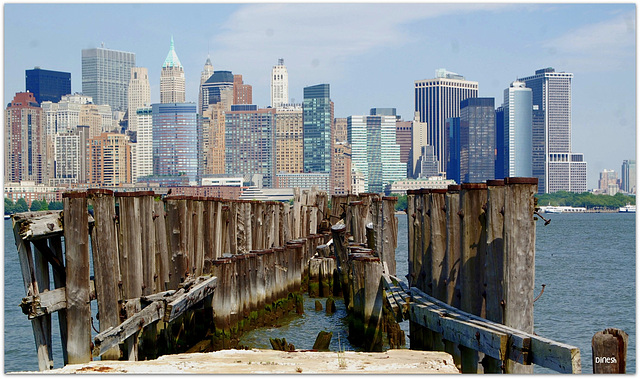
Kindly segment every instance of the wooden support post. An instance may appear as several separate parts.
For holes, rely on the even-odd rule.
[[[38,288],[39,292],[50,291],[50,283],[49,266],[43,252],[38,248],[38,244],[34,242],[34,258],[36,279],[38,284]],[[50,361],[53,362],[52,341],[51,316],[52,315],[48,314],[40,317],[41,323],[46,345],[48,350],[48,356]],[[45,241],[42,250],[49,249]]]
[[[58,311],[59,326],[62,349],[63,359],[64,365],[68,364],[67,341],[68,337],[67,328],[67,313],[66,307]],[[54,254],[60,262],[64,262],[64,255],[62,245],[62,238],[58,235],[53,237],[49,238],[49,245]],[[66,275],[62,272],[58,272],[54,270],[53,275],[55,289],[64,288],[66,284]],[[117,289],[116,291],[116,297],[117,295]],[[66,300],[66,294],[65,296],[65,302]]]
[[[20,231],[23,222],[14,218],[13,221],[13,227],[14,237],[19,257],[23,280],[25,288],[25,294],[28,296],[36,296],[39,294],[37,281],[34,269],[33,257],[31,249],[30,242],[21,238]],[[38,318],[31,321],[35,342],[38,359],[39,371],[49,370],[53,368],[53,362],[49,354],[49,349],[47,345],[44,329],[43,320]]]
[[[168,238],[168,250],[170,259],[169,264],[169,284],[168,289],[177,289],[179,284],[186,279],[186,274],[188,273],[187,252],[187,213],[186,200],[183,198],[169,196],[165,198],[167,218],[166,219],[166,226]]]
[[[534,196],[537,192],[537,178],[505,178],[504,245],[505,262],[504,275],[504,324],[510,327],[524,331],[532,334],[534,325],[533,318],[534,283],[535,279],[535,223],[533,219],[534,205]],[[506,361],[506,373],[531,373],[533,368]]]
[[[340,286],[342,290],[346,308],[350,307],[350,301],[348,288],[348,275],[349,271],[348,254],[348,243],[346,233],[347,228],[345,224],[335,224],[331,229],[333,239],[333,243],[336,259],[337,268],[340,280]]]
[[[154,225],[154,193],[151,191],[138,192],[140,205],[140,223],[139,228],[141,236],[142,250],[142,272],[143,276],[142,291],[142,295],[149,295],[153,293],[160,292],[156,284],[157,280],[156,271],[156,235]]]
[[[376,248],[376,228],[375,228],[373,223],[370,223],[365,226],[366,233],[366,244],[368,248],[375,250]]]
[[[116,232],[116,221],[115,202],[112,191],[101,189],[90,189],[88,193],[88,203],[93,206],[94,214],[94,226],[91,233],[94,279],[96,286],[99,320],[99,331],[103,332],[120,324],[118,297],[119,292],[118,283],[120,279],[120,270],[118,258],[118,250]],[[120,358],[120,351],[117,347],[103,353],[102,360],[116,360]]]
[[[308,291],[309,297],[320,297],[320,267],[322,262],[322,258],[313,258],[309,260],[309,272]]]
[[[293,216],[292,229],[291,228],[292,234],[292,238],[296,239],[301,237],[301,223],[300,225],[301,217],[301,197],[300,188],[296,187],[293,190],[293,213],[292,211]]]
[[[380,254],[382,261],[386,263],[389,271],[387,274],[396,275],[396,259],[395,252],[397,247],[398,235],[398,221],[395,215],[395,206],[397,202],[397,197],[382,197],[382,215],[381,237],[381,252]]]
[[[592,352],[593,374],[621,374],[626,373],[627,350],[628,342],[628,334],[621,330],[613,328],[608,328],[595,334],[592,339]]]
[[[192,264],[190,261],[191,273],[194,277],[198,277],[203,274],[204,260],[204,236],[205,232],[204,227],[204,198],[200,197],[194,197],[192,202],[193,206],[192,213],[192,228],[191,233],[193,240],[193,259]]]
[[[320,281],[320,297],[331,297],[333,293],[334,284],[333,279],[335,268],[335,259],[332,257],[322,258],[319,277]]]
[[[165,203],[161,200],[160,196],[154,196],[153,225],[155,233],[156,253],[156,270],[158,277],[156,280],[156,292],[167,290],[169,285],[170,261],[171,261],[168,246],[168,235],[166,227],[166,220]]]
[[[68,340],[67,347],[69,364],[85,363],[91,361],[91,352],[90,348],[91,334],[90,318],[91,318],[89,287],[90,273],[88,215],[86,192],[71,192],[63,194],[64,220],[64,232],[66,263],[66,278],[67,320]]]
[[[446,258],[446,245],[447,241],[446,228],[446,219],[445,198],[446,190],[442,189],[432,189],[429,195],[430,244],[428,248],[431,256],[431,283],[428,284],[434,297],[442,301],[446,301],[446,293],[447,271],[443,268],[447,265]],[[435,351],[445,351],[445,346],[442,333],[433,333],[432,338],[432,346]]]
[[[215,244],[215,204],[212,198],[206,198],[203,203],[203,233],[202,237],[203,243],[203,274],[210,274],[212,269],[211,262],[215,256],[214,248]]]
[[[351,260],[351,272],[353,291],[354,295],[353,300],[353,307],[352,320],[350,324],[350,337],[354,333],[356,339],[355,343],[362,344],[366,351],[382,351],[382,331],[381,327],[383,303],[382,290],[383,286],[381,281],[383,269],[379,258],[362,254],[358,255]]]
[[[462,220],[461,231],[461,310],[481,317],[485,317],[483,296],[484,288],[484,260],[486,253],[486,216],[485,211],[487,199],[487,185],[483,183],[463,183],[460,198]],[[478,366],[478,352],[465,347],[461,347],[462,362],[462,373],[476,373],[482,368]]]
[[[460,307],[460,271],[461,267],[460,256],[460,239],[461,217],[459,216],[460,206],[460,185],[450,185],[445,196],[446,204],[447,236],[446,261],[447,263],[447,292],[446,303],[458,308]]]
[[[414,257],[415,241],[415,231],[416,219],[415,200],[417,191],[413,190],[407,190],[407,208],[406,215],[407,213],[408,245],[408,270],[407,279],[410,287],[414,281],[413,278],[413,274],[415,271]]]
[[[504,247],[503,243],[504,223],[504,180],[488,180],[487,183],[488,188],[486,218],[486,235],[487,239],[485,263],[485,275],[484,280],[486,308],[486,319],[500,323],[503,323],[502,301],[504,297],[503,287],[502,287],[504,275]],[[499,360],[485,356],[483,363],[485,373],[503,373],[502,367],[503,363]]]

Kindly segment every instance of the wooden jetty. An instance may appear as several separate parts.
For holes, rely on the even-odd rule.
[[[32,322],[41,371],[52,368],[50,313],[58,311],[65,363],[86,363],[94,357],[135,360],[152,359],[163,354],[236,348],[239,335],[247,328],[269,324],[299,303],[299,292],[308,291],[311,297],[343,296],[349,317],[349,340],[367,351],[381,351],[384,332],[391,348],[404,345],[405,337],[396,322],[410,320],[411,349],[449,352],[462,373],[531,373],[533,363],[563,373],[581,373],[580,349],[536,335],[533,330],[535,246],[534,195],[537,191],[536,178],[509,178],[481,183],[467,183],[446,189],[408,191],[408,283],[396,276],[395,255],[397,244],[396,198],[372,194],[333,196],[329,210],[326,192],[294,190],[294,204],[196,197],[170,196],[162,198],[150,192],[120,193],[102,190],[64,194],[64,212],[36,212],[14,216],[14,231],[27,295],[21,306]],[[92,340],[90,330],[90,299],[98,299],[100,331]],[[49,289],[49,266],[54,277],[55,289]],[[617,346],[626,346],[625,340],[616,336]],[[614,337],[604,336],[597,341],[610,341]],[[89,268],[91,250],[94,276]],[[87,205],[93,206],[93,216],[87,212]]]
[[[155,358],[160,354],[183,352],[197,344],[202,351],[236,346],[238,337],[243,330],[272,320],[294,306],[294,294],[307,284],[308,262],[319,246],[328,241],[328,231],[323,235],[318,232],[328,211],[328,195],[315,189],[301,191],[296,188],[293,206],[285,203],[182,196],[159,197],[152,192],[114,192],[104,189],[64,193],[64,211],[27,212],[13,216],[13,227],[26,291],[21,307],[32,323],[40,371],[53,368],[51,329],[51,313],[58,312],[64,364],[86,363],[96,357],[134,360]],[[97,300],[99,333],[91,339],[91,299]],[[55,288],[49,288],[51,272]]]

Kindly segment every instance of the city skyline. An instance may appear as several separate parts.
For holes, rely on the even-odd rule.
[[[5,106],[17,92],[25,91],[24,72],[39,65],[42,69],[71,72],[72,92],[82,92],[81,50],[99,47],[103,41],[106,48],[136,53],[136,66],[148,68],[152,103],[160,102],[160,70],[167,53],[167,43],[173,34],[176,52],[184,66],[186,82],[186,101],[197,102],[201,71],[208,55],[215,70],[226,70],[243,75],[244,82],[253,86],[254,103],[262,108],[270,104],[270,72],[277,59],[284,58],[289,74],[289,96],[301,104],[304,87],[324,83],[331,84],[331,99],[335,104],[335,117],[367,114],[372,107],[394,107],[405,120],[413,120],[413,81],[433,78],[436,69],[445,68],[479,83],[479,97],[494,97],[496,107],[501,104],[504,90],[512,81],[544,67],[573,73],[572,116],[572,150],[584,153],[588,163],[588,188],[597,188],[598,173],[605,169],[618,169],[622,160],[635,158],[635,88],[635,4],[284,4],[5,4]],[[117,31],[112,22],[119,20]]]

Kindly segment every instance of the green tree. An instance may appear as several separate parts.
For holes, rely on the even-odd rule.
[[[63,208],[63,202],[53,201],[48,204],[48,209],[51,210],[62,210]]]
[[[14,202],[10,199],[5,197],[4,200],[4,214],[7,215],[11,214],[15,212],[15,206]]]
[[[26,212],[30,211],[29,210],[29,207],[24,198],[20,198],[16,203],[15,208],[15,213]]]
[[[31,211],[33,212],[42,210],[42,205],[40,201],[38,200],[33,200],[31,205],[30,210]]]
[[[395,210],[398,211],[406,211],[407,209],[407,195],[393,194],[390,196],[394,196],[398,198],[398,200],[395,206]]]

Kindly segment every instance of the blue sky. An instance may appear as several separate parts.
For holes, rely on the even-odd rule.
[[[176,51],[184,67],[187,84],[187,101],[196,101],[200,74],[208,53],[216,70],[230,70],[243,76],[245,83],[253,85],[253,102],[261,107],[269,105],[269,80],[271,68],[283,57],[289,73],[290,97],[301,103],[304,86],[329,82],[337,117],[366,114],[374,107],[395,107],[404,119],[412,119],[414,81],[434,77],[435,69],[446,68],[479,83],[479,96],[496,98],[496,105],[503,103],[503,92],[515,78],[532,75],[538,68],[549,67],[573,73],[572,150],[583,153],[588,163],[588,188],[596,188],[599,172],[606,168],[620,172],[622,160],[635,158],[636,135],[636,4],[588,4],[462,3],[440,4],[418,3],[390,4],[335,3],[171,4],[100,4],[4,3],[4,105],[10,102],[16,92],[25,90],[24,71],[33,67],[72,72],[72,91],[81,92],[81,49],[101,46],[136,53],[136,65],[149,68],[152,102],[158,102],[160,69],[168,52],[170,39],[173,34]]]

